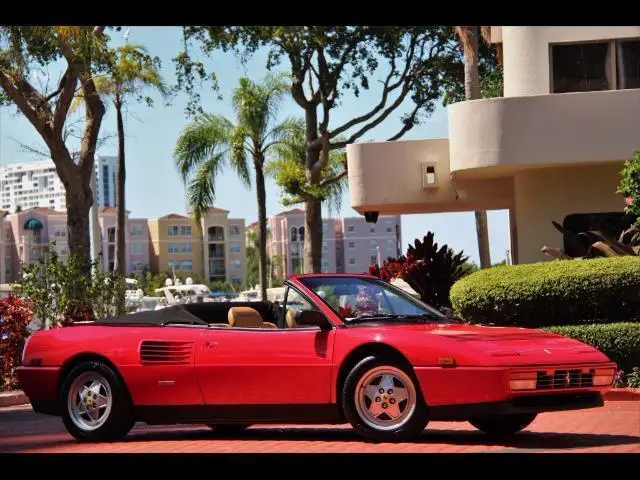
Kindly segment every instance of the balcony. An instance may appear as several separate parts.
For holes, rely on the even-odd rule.
[[[503,176],[525,168],[583,164],[593,164],[625,160],[640,146],[639,132],[640,114],[640,89],[628,89],[478,100],[454,104],[449,108],[450,170],[456,173],[456,179]]]

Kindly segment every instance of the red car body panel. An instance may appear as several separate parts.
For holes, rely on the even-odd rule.
[[[362,324],[347,326],[331,308],[299,281],[306,276],[302,275],[291,279],[289,284],[317,305],[330,321],[334,328],[305,327],[292,329],[217,328],[188,325],[173,326],[81,325],[37,332],[31,336],[25,348],[23,364],[17,371],[24,390],[35,406],[42,403],[57,405],[61,383],[70,363],[83,356],[107,359],[122,377],[135,406],[177,407],[311,405],[337,406],[340,400],[339,382],[344,376],[343,367],[355,354],[373,346],[394,349],[412,366],[424,399],[429,406],[473,405],[509,401],[519,396],[548,395],[548,390],[514,392],[510,390],[509,380],[511,372],[573,369],[614,368],[615,364],[599,351],[580,342],[561,336],[535,330],[476,326],[460,324]],[[143,342],[161,342],[182,355],[174,362],[156,361],[152,354],[145,361],[141,353]],[[584,392],[599,392],[608,386],[592,386],[574,389],[564,388],[561,393]]]

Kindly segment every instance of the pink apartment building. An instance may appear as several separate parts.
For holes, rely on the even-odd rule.
[[[23,264],[34,262],[40,258],[44,252],[48,250],[51,242],[55,242],[57,253],[62,260],[66,260],[69,256],[66,213],[43,207],[34,207],[17,213],[4,216],[2,224],[2,240],[0,244],[2,263],[0,283],[9,283],[17,281],[21,278]],[[127,248],[127,257],[126,274],[130,275],[149,265],[149,232],[146,219],[127,219],[125,239]],[[99,219],[103,256],[103,269],[112,271],[115,251],[115,236],[116,214],[115,208],[102,208]]]
[[[368,271],[369,265],[390,257],[398,257],[401,251],[401,224],[399,216],[381,216],[375,225],[366,223],[365,219],[361,217],[338,219],[323,219],[322,264],[322,273],[362,273]],[[273,216],[268,219],[268,254],[273,261],[274,275],[283,278],[302,271],[304,238],[305,234],[305,217],[303,209],[293,209]]]
[[[150,263],[149,251],[150,245],[150,237],[147,219],[141,218],[129,218],[128,211],[125,222],[125,242],[127,251],[126,258],[126,274],[141,273],[144,267],[149,267]],[[116,227],[117,209],[114,207],[104,207],[100,210],[99,217],[99,221],[101,241],[101,249],[103,253],[103,269],[106,271],[112,271],[114,267],[116,239]]]

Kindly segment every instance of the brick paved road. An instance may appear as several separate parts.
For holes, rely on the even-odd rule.
[[[263,453],[319,453],[426,452],[450,453],[485,452],[591,452],[640,453],[640,402],[609,401],[603,408],[582,411],[541,414],[526,431],[507,439],[491,440],[466,423],[433,422],[428,427],[419,442],[399,444],[373,444],[365,442],[348,426],[256,426],[233,437],[220,437],[204,426],[188,426],[150,427],[140,424],[135,427],[124,442],[104,444],[78,444],[67,434],[58,418],[35,414],[27,407],[0,408],[0,452],[46,452],[69,453],[85,452],[116,453],[200,453],[204,452]]]

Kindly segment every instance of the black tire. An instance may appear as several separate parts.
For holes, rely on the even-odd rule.
[[[479,430],[490,435],[499,436],[512,435],[522,430],[531,424],[537,416],[537,414],[513,414],[509,415],[495,415],[483,417],[473,418],[468,421]]]
[[[93,442],[116,441],[125,437],[132,428],[135,422],[132,403],[127,389],[119,375],[109,366],[103,362],[97,361],[85,361],[74,367],[65,378],[61,389],[59,402],[62,420],[68,432],[76,439],[83,442]],[[69,395],[75,381],[86,375],[98,376],[106,382],[106,387],[110,390],[111,400],[111,407],[101,425],[93,429],[83,428],[75,418],[69,403]]]
[[[361,436],[376,442],[401,442],[413,440],[422,434],[429,421],[428,410],[421,393],[418,381],[410,368],[393,359],[380,356],[370,356],[356,364],[346,378],[341,394],[342,405],[346,419]],[[356,390],[360,381],[381,367],[388,367],[404,374],[406,381],[410,383],[410,388],[415,391],[413,409],[396,427],[390,426],[385,429],[374,426],[358,410],[356,396]],[[409,406],[409,399],[404,407]]]
[[[212,429],[216,433],[224,435],[236,435],[246,430],[250,425],[248,424],[209,424],[208,427]]]

